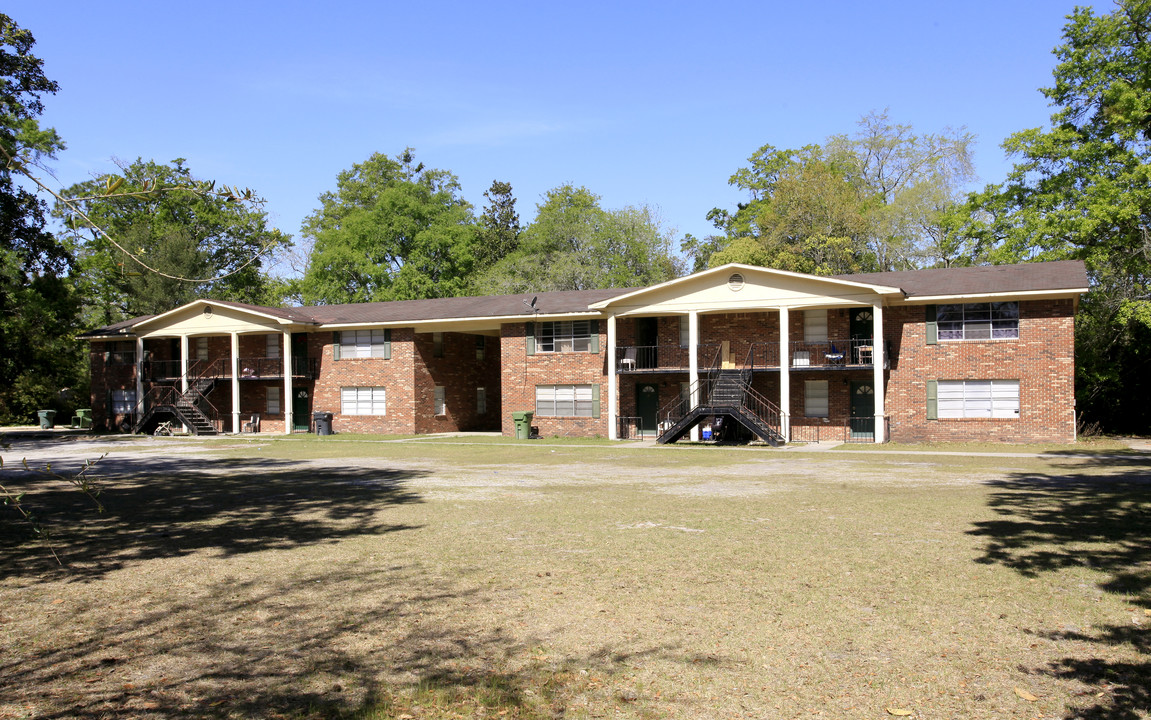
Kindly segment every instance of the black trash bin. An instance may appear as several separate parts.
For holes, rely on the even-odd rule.
[[[333,413],[329,412],[314,412],[313,417],[315,424],[317,435],[329,435],[333,434],[332,425],[333,417]]]

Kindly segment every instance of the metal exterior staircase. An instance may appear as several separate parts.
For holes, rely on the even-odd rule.
[[[687,407],[684,400],[673,401],[659,415],[671,423],[670,427],[657,438],[657,442],[663,444],[674,442],[686,435],[691,429],[709,417],[724,417],[737,422],[758,438],[774,446],[785,444],[780,425],[781,414],[776,406],[751,387],[751,372],[746,370],[715,370],[698,383],[699,402],[693,407]]]
[[[151,425],[159,422],[160,417],[166,415],[174,417],[178,422],[187,427],[193,435],[218,435],[215,422],[218,414],[206,397],[219,380],[213,377],[202,377],[191,380],[187,391],[181,392],[174,386],[163,386],[153,387],[141,401],[142,412],[137,413],[139,418],[133,426],[132,433],[139,433]]]

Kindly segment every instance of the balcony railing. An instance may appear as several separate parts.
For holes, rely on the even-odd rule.
[[[834,339],[826,341],[789,341],[788,362],[791,369],[859,369],[872,368],[874,361],[874,342],[870,339]],[[689,348],[677,346],[617,346],[616,351],[616,372],[621,373],[687,371],[689,367]],[[728,361],[723,367],[746,370],[776,369],[780,367],[780,348],[778,342],[749,342],[736,340],[729,343]],[[700,369],[704,364],[703,358],[712,358],[721,347],[720,343],[708,343],[699,345]]]
[[[657,345],[653,346],[616,346],[616,369],[618,373],[686,371],[690,368],[690,357],[689,348],[677,345]],[[699,367],[712,358],[720,347],[718,344],[700,344],[698,348]]]
[[[276,379],[283,378],[284,364],[281,358],[238,358],[239,379]],[[188,375],[190,379],[201,378],[229,379],[231,375],[231,358],[221,358],[212,361],[194,360],[188,364]],[[155,381],[180,379],[182,376],[180,360],[163,360],[144,362],[144,379]],[[314,358],[292,357],[290,367],[293,377],[309,379],[315,379],[318,374],[318,360]]]

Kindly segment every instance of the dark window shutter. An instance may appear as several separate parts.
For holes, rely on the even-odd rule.
[[[938,393],[936,380],[928,380],[926,384],[927,406],[926,411],[928,420],[934,420],[938,419],[938,401],[937,397]]]
[[[927,305],[925,310],[926,314],[926,344],[933,345],[938,343],[937,318],[937,310],[936,305]]]
[[[600,349],[599,334],[599,324],[598,320],[594,319],[589,322],[590,332],[590,352],[595,353],[599,353]],[[598,417],[598,411],[596,416]]]
[[[535,322],[528,322],[526,325],[525,337],[526,355],[533,355],[536,353],[535,342]]]
[[[591,387],[593,388],[592,397],[592,416],[595,418],[599,418],[602,410],[600,409],[602,386],[601,384],[595,384]]]
[[[333,360],[340,360],[341,354],[340,348],[341,344],[341,333],[338,331],[333,331]]]

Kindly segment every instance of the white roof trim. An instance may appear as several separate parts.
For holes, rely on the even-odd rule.
[[[735,263],[730,263],[721,266],[664,282],[605,300],[590,304],[589,308],[604,309],[617,302],[650,293],[657,290],[688,282],[711,275],[719,275],[736,271],[764,275],[785,277],[823,282],[839,286],[859,288],[873,291],[881,295],[904,295],[900,288],[844,280],[840,279]]]
[[[197,299],[174,309],[150,318],[130,327],[134,331],[169,317],[175,314],[194,307],[216,306],[226,308],[240,313],[272,320],[281,325],[316,325],[313,321],[283,318],[267,313],[260,312],[247,307],[242,307],[227,301],[203,299]]]
[[[318,328],[323,330],[370,327],[384,327],[397,328],[466,323],[471,324],[489,323],[496,325],[512,322],[528,322],[573,317],[595,319],[604,319],[606,315],[597,311],[575,311],[560,313],[541,313],[534,315],[471,316],[414,320],[366,321],[357,322],[319,323]]]
[[[925,304],[952,301],[987,299],[1000,297],[1004,298],[1023,297],[1033,298],[1050,297],[1069,297],[1087,293],[1089,288],[1078,288],[1051,290],[1012,291],[989,293],[976,293],[928,296],[914,296],[906,299],[905,304]]]

